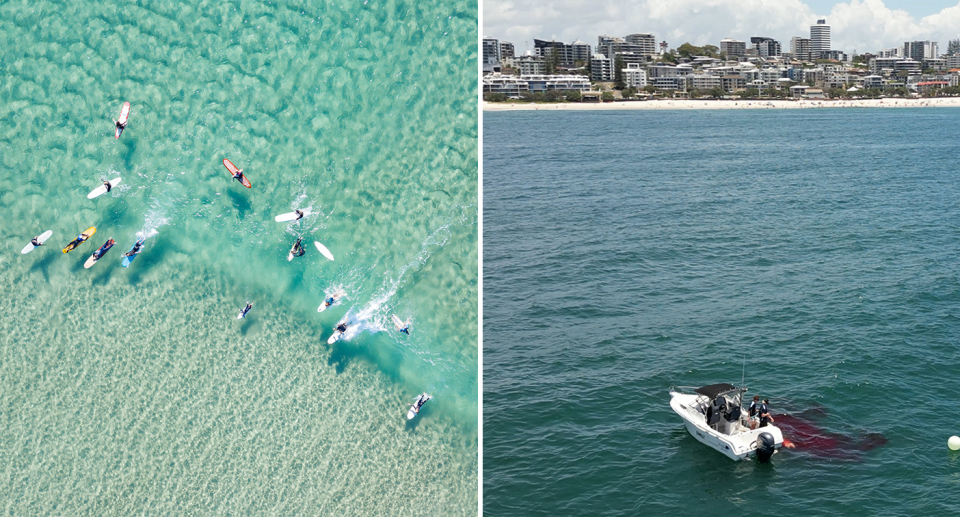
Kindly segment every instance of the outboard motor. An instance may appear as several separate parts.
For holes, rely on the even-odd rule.
[[[775,451],[775,440],[772,434],[765,432],[759,434],[757,441],[757,457],[760,462],[768,462]]]

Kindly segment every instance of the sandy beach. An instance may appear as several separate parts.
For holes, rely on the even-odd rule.
[[[930,107],[960,107],[960,98],[920,98],[916,99],[896,98],[877,99],[835,100],[671,100],[622,101],[603,103],[536,103],[506,102],[499,103],[482,102],[482,111],[534,110],[694,110],[717,109],[808,109],[831,108],[907,108]]]

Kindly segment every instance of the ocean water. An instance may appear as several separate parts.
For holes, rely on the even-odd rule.
[[[9,2],[0,4],[0,208],[7,232],[0,253],[0,512],[12,515],[64,514],[457,515],[476,513],[478,473],[478,170],[476,86],[477,3],[369,1],[344,4],[309,2]],[[415,421],[406,421],[407,406],[424,390],[435,396]],[[85,195],[105,177],[123,179],[109,194],[89,201]],[[65,256],[60,249],[90,225],[98,228],[91,240]],[[127,269],[119,261],[140,234],[147,237],[145,249]],[[118,244],[90,269],[82,268],[87,257],[111,236]],[[118,141],[112,125],[125,101],[132,103],[128,126]],[[246,171],[252,190],[233,180],[221,162],[226,157]],[[276,223],[273,216],[306,207],[313,213],[295,223]],[[21,256],[28,240],[48,229],[54,234],[45,246]],[[325,342],[340,319],[351,321],[347,337],[330,346]],[[298,236],[304,237],[307,254],[288,263],[286,254]],[[318,315],[321,300],[338,289],[346,294],[341,302]],[[390,314],[411,322],[411,336],[396,332]],[[321,242],[336,256],[332,263],[318,253],[312,242]],[[247,300],[255,306],[242,322],[235,318]]]
[[[958,309],[960,305],[960,196],[954,135],[960,128],[960,112],[954,109],[617,112],[572,113],[512,112],[483,114],[484,199],[484,511],[491,515],[950,515],[959,513],[960,454],[948,451],[947,438],[960,432],[955,410],[960,372]],[[752,394],[770,398],[773,417],[802,431],[797,449],[776,454],[771,463],[734,462],[696,441],[669,407],[669,387],[741,382],[742,375]]]

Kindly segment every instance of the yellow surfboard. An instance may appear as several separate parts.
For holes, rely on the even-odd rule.
[[[63,253],[67,253],[73,250],[80,244],[86,241],[91,236],[96,233],[96,227],[92,226],[82,233],[80,237],[71,242],[63,249]]]

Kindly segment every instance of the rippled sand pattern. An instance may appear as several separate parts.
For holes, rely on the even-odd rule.
[[[476,445],[444,419],[431,418],[429,404],[414,426],[405,422],[406,394],[386,381],[381,373],[347,354],[330,352],[310,342],[311,328],[296,324],[290,314],[258,308],[242,323],[223,313],[230,282],[214,275],[162,284],[146,282],[126,296],[75,296],[86,287],[80,279],[46,292],[36,274],[19,282],[26,289],[40,288],[42,293],[3,301],[3,313],[19,315],[0,323],[2,339],[4,392],[0,404],[2,468],[0,498],[12,514],[77,513],[128,515],[134,513],[242,512],[286,514],[350,513],[423,514],[467,513],[476,500]],[[125,279],[112,278],[103,287],[112,291],[125,289]],[[87,317],[89,305],[96,305],[97,317]],[[124,314],[122,319],[103,317]]]
[[[246,514],[475,514],[477,495],[477,8],[475,4],[374,2],[318,6],[305,3],[182,3],[165,1],[111,6],[90,2],[17,2],[0,4],[0,200],[9,236],[0,246],[0,370],[3,476],[0,480],[0,508],[12,514],[242,513]],[[403,416],[410,399],[423,390],[436,395],[413,426]],[[325,344],[333,325],[346,316],[362,331],[332,346]],[[118,263],[139,232],[147,232],[146,249],[127,270]],[[91,201],[85,195],[105,176],[124,178],[112,192]],[[59,249],[91,224],[99,229],[93,238],[65,256]],[[118,245],[89,271],[81,265],[110,236]],[[128,127],[116,141],[112,122],[126,100],[132,105]],[[23,257],[20,248],[47,228],[55,233],[47,245]],[[232,180],[221,162],[226,157],[246,171],[252,190]],[[308,206],[314,213],[298,223],[276,223],[273,216]],[[342,302],[320,315],[316,308],[335,287],[348,293]],[[306,256],[287,262],[286,252],[301,234],[309,246]],[[411,337],[395,332],[389,314],[413,321]],[[317,239],[337,257],[328,262],[309,244]],[[256,304],[247,321],[234,319],[246,299]]]

